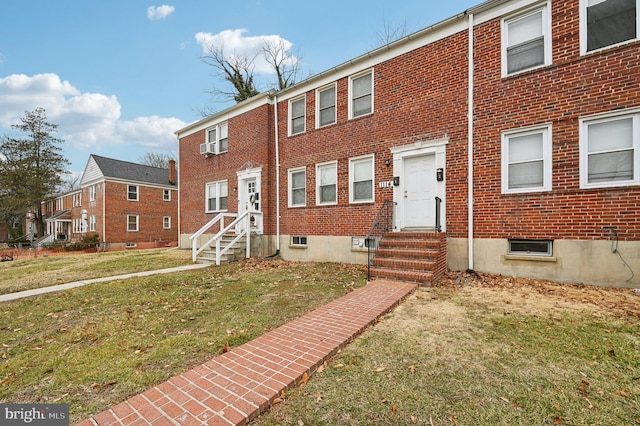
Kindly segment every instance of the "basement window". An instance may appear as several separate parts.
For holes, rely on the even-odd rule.
[[[305,236],[291,236],[291,246],[296,247],[307,247],[307,237]]]
[[[511,255],[540,256],[544,256],[551,257],[553,254],[553,248],[552,241],[548,240],[508,240],[508,254]]]

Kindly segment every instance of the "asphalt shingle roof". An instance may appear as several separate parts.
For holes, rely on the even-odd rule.
[[[163,185],[169,185],[169,169],[155,167],[134,163],[94,155],[92,154],[94,160],[101,171],[105,178],[113,178],[132,181]]]

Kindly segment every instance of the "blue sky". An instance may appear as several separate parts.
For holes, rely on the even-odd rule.
[[[318,73],[372,50],[380,45],[379,34],[384,33],[385,25],[393,27],[405,26],[410,33],[445,19],[481,2],[470,0],[429,1],[421,0],[328,0],[313,2],[277,0],[238,0],[231,2],[208,0],[180,0],[155,3],[151,0],[29,0],[2,2],[0,33],[0,135],[15,135],[9,125],[18,123],[24,112],[44,106],[49,121],[59,126],[57,136],[64,139],[64,154],[71,162],[70,171],[82,174],[90,153],[135,162],[147,152],[177,154],[177,143],[174,132],[187,124],[202,118],[201,112],[209,106],[222,111],[227,105],[213,103],[207,91],[221,84],[214,76],[214,69],[202,62],[204,40],[224,40],[224,46],[235,46],[238,51],[249,50],[263,37],[269,36],[282,39],[292,46],[288,53],[300,61],[300,79]],[[256,76],[265,83],[270,77],[255,70]],[[268,89],[263,82],[260,89]]]

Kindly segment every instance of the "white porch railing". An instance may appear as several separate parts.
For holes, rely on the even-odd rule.
[[[221,257],[229,250],[233,247],[236,242],[246,235],[246,258],[250,258],[250,246],[251,218],[256,216],[262,219],[262,212],[252,211],[247,210],[239,216],[235,213],[221,213],[206,224],[190,237],[192,241],[192,261],[196,262],[199,254],[204,250],[212,246],[215,242],[216,261],[216,265],[220,265]],[[220,223],[219,227],[220,231],[204,243],[200,244],[200,238],[205,232],[218,223]],[[233,229],[236,234],[235,238],[222,247],[221,240],[223,236]],[[225,218],[235,218],[231,223],[225,226]],[[236,226],[240,224],[245,226]]]

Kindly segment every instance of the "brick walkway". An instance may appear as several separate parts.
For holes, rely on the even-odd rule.
[[[81,422],[77,426],[136,425],[245,425],[270,407],[275,398],[279,397],[282,391],[296,386],[344,346],[361,333],[378,318],[390,310],[415,289],[416,285],[393,282],[374,281],[334,301],[207,362],[179,376],[174,377],[145,392]]]

